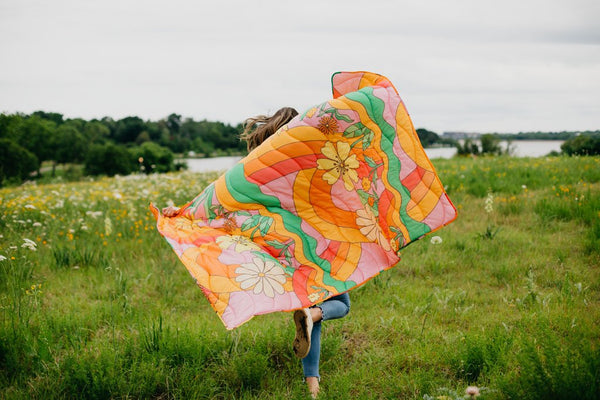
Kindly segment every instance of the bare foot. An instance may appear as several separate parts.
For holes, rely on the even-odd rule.
[[[306,380],[307,386],[312,398],[315,399],[317,398],[319,391],[319,381],[317,377],[307,377]]]
[[[309,308],[313,323],[315,323],[322,320],[322,311],[320,307],[312,307],[310,308]]]

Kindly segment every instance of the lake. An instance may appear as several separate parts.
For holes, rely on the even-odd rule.
[[[525,141],[513,141],[511,145],[515,150],[513,156],[520,157],[539,157],[544,156],[553,151],[560,152],[560,146],[564,141],[523,140]],[[190,159],[186,159],[189,170],[193,172],[200,172],[228,170],[236,164],[242,157],[240,156],[228,156],[222,157]],[[426,148],[425,151],[429,158],[452,158],[456,153],[456,148],[452,147],[447,147],[443,148]],[[506,148],[507,142],[501,142],[502,149]]]

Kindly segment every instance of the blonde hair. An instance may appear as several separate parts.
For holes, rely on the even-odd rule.
[[[276,132],[280,128],[287,123],[299,113],[293,108],[289,107],[285,107],[280,109],[270,117],[262,115],[246,119],[244,123],[244,129],[240,136],[240,140],[246,140],[248,151],[252,150],[261,144],[265,140]]]

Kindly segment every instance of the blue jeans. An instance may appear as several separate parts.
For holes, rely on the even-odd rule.
[[[330,298],[326,300],[318,306],[322,312],[322,320],[318,322],[314,323],[311,335],[311,345],[310,350],[306,357],[301,360],[305,377],[316,377],[320,378],[319,371],[321,326],[321,321],[341,318],[348,314],[350,307],[350,299],[348,293],[344,293]]]

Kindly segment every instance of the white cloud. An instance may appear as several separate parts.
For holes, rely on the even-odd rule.
[[[286,104],[302,109],[330,97],[329,78],[334,71],[364,69],[388,75],[401,93],[416,125],[436,130],[509,131],[533,130],[600,129],[599,105],[600,29],[596,28],[600,10],[599,2],[590,0],[518,1],[495,3],[474,0],[450,2],[365,1],[227,1],[206,3],[190,1],[91,1],[59,0],[51,2],[25,0],[0,4],[0,36],[10,39],[0,42],[3,61],[0,65],[0,110],[30,112],[40,109],[89,118],[107,115],[118,118],[133,114],[154,120],[175,112],[198,119],[204,118],[236,123],[251,115],[273,111]]]

